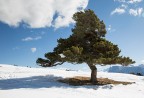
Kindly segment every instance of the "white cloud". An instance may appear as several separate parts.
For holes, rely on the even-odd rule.
[[[21,40],[24,41],[29,41],[38,40],[42,38],[41,36],[36,36],[38,37],[27,37]]]
[[[138,3],[142,2],[144,0],[115,0],[113,1],[118,1],[118,2],[131,4]]]
[[[125,9],[123,8],[117,8],[111,12],[111,15],[117,14],[121,14],[125,13]]]
[[[109,32],[112,28],[111,25],[109,25],[107,29]]]
[[[143,8],[138,8],[137,11],[139,16],[141,16],[144,11]]]
[[[88,0],[0,0],[0,21],[7,24],[11,26],[15,26],[15,27],[19,26],[22,22],[26,24],[30,27],[33,28],[50,27],[52,26],[56,28],[67,26],[71,23],[73,23],[72,16],[74,13],[80,10],[82,10],[86,8],[88,3]],[[54,18],[54,16],[58,16]]]
[[[35,48],[31,48],[31,50],[34,54],[35,53],[37,49]]]
[[[107,29],[108,32],[115,32],[116,30],[111,27],[113,26],[109,25]]]
[[[135,3],[139,3],[143,1],[144,0],[130,0],[126,3],[134,4]]]
[[[143,8],[140,8],[136,9],[131,9],[129,10],[129,14],[135,16],[142,16],[143,10]]]
[[[125,13],[128,6],[125,4],[121,4],[121,6],[116,8],[116,9],[111,12],[111,15],[118,14],[124,14]],[[124,1],[123,0],[123,2],[124,2]]]
[[[113,1],[123,2],[123,3],[127,1],[123,0],[115,0]]]
[[[144,10],[143,11],[144,8],[142,7],[140,7],[140,6],[143,2],[143,0],[115,0],[113,1],[118,2],[122,5],[121,6],[116,8],[115,10],[111,12],[111,16],[112,15],[116,13],[123,14],[124,13],[134,16],[143,16]],[[138,7],[139,5],[139,8]]]
[[[130,8],[129,13],[130,15],[137,16],[138,15],[137,10],[131,9]]]
[[[42,38],[41,36],[38,36],[34,38],[34,40],[38,40]]]
[[[128,7],[127,5],[123,4],[120,6],[125,9]]]

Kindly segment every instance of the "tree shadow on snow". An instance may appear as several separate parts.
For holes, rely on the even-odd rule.
[[[23,78],[18,78],[10,79],[0,80],[0,90],[18,89],[25,88],[35,89],[42,88],[50,88],[54,87],[59,88],[82,88],[91,89],[95,89],[95,90],[99,88],[104,89],[111,89],[112,87],[111,85],[97,86],[98,85],[88,86],[72,86],[64,83],[58,82],[59,79],[63,79],[62,77],[58,77],[53,75],[49,75],[45,76],[35,76]]]

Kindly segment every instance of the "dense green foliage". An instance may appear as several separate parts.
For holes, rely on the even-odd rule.
[[[103,21],[100,20],[95,14],[92,10],[86,10],[83,12],[78,12],[73,15],[73,18],[75,21],[76,22],[74,27],[72,30],[72,35],[69,37],[65,39],[61,38],[58,40],[58,44],[57,47],[54,48],[53,52],[46,53],[45,56],[46,59],[38,58],[37,60],[37,64],[41,65],[39,66],[48,67],[55,66],[61,64],[62,64],[65,62],[75,63],[79,64],[82,63],[86,63],[89,65],[94,65],[101,64],[99,65],[116,64],[120,64],[126,66],[130,64],[134,63],[134,61],[128,57],[126,57],[120,56],[120,52],[121,52],[118,47],[118,46],[109,41],[104,38],[106,33],[106,27]]]

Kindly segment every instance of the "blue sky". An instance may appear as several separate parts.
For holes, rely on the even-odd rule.
[[[57,39],[62,38],[67,38],[71,33],[71,29],[74,25],[74,21],[70,18],[74,13],[80,10],[88,9],[92,9],[101,20],[104,20],[107,28],[107,33],[106,38],[114,43],[118,45],[121,50],[121,55],[131,57],[138,64],[144,63],[144,44],[143,46],[144,38],[144,1],[142,0],[84,0],[44,0],[46,1],[40,0],[30,0],[26,1],[22,0],[0,0],[0,64],[13,64],[25,66],[35,66],[37,57],[43,57],[46,52],[52,51],[57,44]]]

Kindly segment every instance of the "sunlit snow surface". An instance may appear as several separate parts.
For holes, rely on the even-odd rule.
[[[98,77],[108,78],[116,80],[132,82],[136,82],[134,84],[128,85],[115,85],[95,86],[72,86],[65,84],[57,82],[58,79],[69,77],[78,76],[90,76],[90,72],[76,71],[67,71],[63,69],[40,68],[31,68],[14,66],[10,65],[6,65],[0,64],[0,98],[144,98],[144,76],[140,76],[132,75],[128,74],[116,73],[98,72]]]

